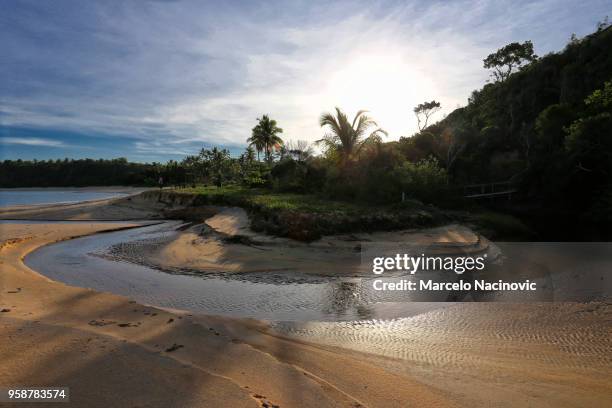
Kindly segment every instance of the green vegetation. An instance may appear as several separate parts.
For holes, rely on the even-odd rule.
[[[513,202],[514,211],[538,223],[541,231],[547,230],[565,234],[563,239],[606,239],[612,232],[610,197],[612,193],[612,126],[610,96],[612,85],[612,28],[603,23],[595,33],[578,40],[575,35],[562,52],[536,58],[530,43],[516,44],[503,48],[485,59],[485,67],[499,70],[492,75],[497,80],[472,93],[467,106],[455,110],[445,118],[411,137],[401,139],[397,147],[413,162],[431,156],[436,157],[447,172],[451,184],[458,185],[512,180],[519,190]],[[559,235],[549,234],[551,240]]]
[[[212,203],[237,205],[248,208],[260,208],[272,211],[279,211],[283,210],[307,212],[315,214],[328,214],[332,213],[351,214],[355,214],[364,210],[367,206],[340,201],[331,200],[312,194],[276,193],[266,189],[256,188],[247,188],[235,185],[218,188],[214,186],[177,189],[177,192],[182,193],[197,194],[203,196]]]

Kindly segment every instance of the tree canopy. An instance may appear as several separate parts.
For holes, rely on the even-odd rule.
[[[417,122],[419,131],[421,131],[427,127],[428,121],[432,115],[441,109],[441,103],[434,100],[422,103],[416,106],[413,110],[417,118]]]
[[[252,136],[246,141],[251,145],[259,152],[263,150],[265,154],[266,162],[271,163],[272,161],[272,154],[274,149],[282,147],[283,141],[278,134],[283,133],[283,129],[277,126],[277,121],[272,119],[267,115],[263,115],[262,117],[257,119],[258,123],[252,130]]]
[[[517,69],[527,63],[535,61],[538,57],[534,53],[533,45],[531,41],[526,41],[523,43],[513,42],[497,50],[496,52],[489,55],[483,60],[485,68],[492,69],[492,76],[497,81],[503,82]]]

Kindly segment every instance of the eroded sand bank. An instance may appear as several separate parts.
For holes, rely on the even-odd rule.
[[[291,407],[354,406],[393,407],[468,406],[603,407],[612,404],[612,374],[611,309],[609,304],[461,304],[412,317],[408,324],[389,323],[388,330],[372,329],[367,323],[349,325],[312,323],[298,326],[278,326],[275,332],[264,323],[191,315],[139,305],[125,298],[53,282],[28,269],[22,262],[24,255],[45,243],[133,224],[0,224],[1,247],[0,309],[0,332],[3,338],[0,342],[0,385],[69,385],[74,406],[272,406]],[[50,209],[55,217],[90,219],[102,216],[106,219],[149,217],[159,216],[155,208],[142,203],[121,205],[115,203]],[[188,231],[156,254],[159,260],[171,264],[187,262],[181,253],[190,253],[200,244],[190,242],[192,231]],[[207,221],[216,234],[248,236],[255,241],[238,216],[225,213]],[[192,264],[207,256],[205,251],[192,258]],[[260,252],[251,241],[240,245]],[[39,209],[33,214],[43,218],[50,216]],[[213,238],[222,246],[223,236]],[[343,241],[349,249],[354,241]]]
[[[361,262],[361,244],[410,242],[427,249],[429,253],[465,253],[485,251],[489,242],[466,227],[455,224],[423,230],[405,230],[389,232],[359,233],[327,236],[310,243],[299,242],[288,238],[274,237],[252,231],[245,211],[239,208],[222,208],[216,208],[217,213],[203,222],[185,229],[177,236],[165,242],[140,242],[134,245],[123,245],[112,252],[120,259],[141,262],[170,271],[177,270],[205,273],[294,272],[323,276],[371,276],[370,265]]]

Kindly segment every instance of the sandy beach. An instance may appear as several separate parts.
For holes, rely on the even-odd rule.
[[[434,407],[463,406],[604,407],[612,404],[612,332],[612,306],[605,303],[459,304],[419,314],[397,327],[392,321],[384,331],[367,324],[308,323],[282,326],[260,321],[223,318],[144,306],[124,297],[66,285],[52,281],[25,266],[22,258],[43,245],[80,236],[137,226],[145,219],[162,219],[164,205],[133,198],[78,204],[0,210],[0,218],[36,219],[40,222],[0,223],[1,246],[0,303],[0,356],[0,387],[53,385],[71,387],[71,401],[75,406],[288,407]],[[225,236],[247,236],[254,241],[263,240],[288,250],[289,256],[258,260],[257,270],[293,260],[296,252],[307,258],[313,247],[334,260],[341,259],[354,242],[327,237],[309,247],[249,232],[243,213],[235,210],[223,210],[198,228],[209,228],[218,236],[202,236],[199,230],[190,230],[148,255],[153,262],[171,267],[189,266],[205,272],[225,265],[228,272],[242,270],[226,260],[252,259],[253,243],[235,245],[234,249],[220,246]],[[449,235],[470,245],[478,244],[461,225],[447,229],[414,236],[437,241]],[[229,251],[223,260],[211,256],[211,247]],[[40,220],[90,220],[77,223],[46,223]],[[330,251],[330,243],[344,242],[346,248]],[[96,222],[102,220],[125,221],[111,224]]]

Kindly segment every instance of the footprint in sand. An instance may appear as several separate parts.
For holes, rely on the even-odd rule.
[[[103,319],[101,320],[90,320],[88,324],[92,326],[102,326],[111,325],[117,323],[114,321],[106,321]]]
[[[141,322],[137,322],[136,324],[128,323],[122,323],[118,324],[118,326],[123,328],[124,327],[136,327],[140,326]]]
[[[257,400],[262,408],[280,408],[280,406],[271,402],[267,400],[265,396],[258,394],[252,394],[252,397]]]
[[[184,345],[174,343],[173,345],[165,350],[167,352],[172,352],[184,347]]]

